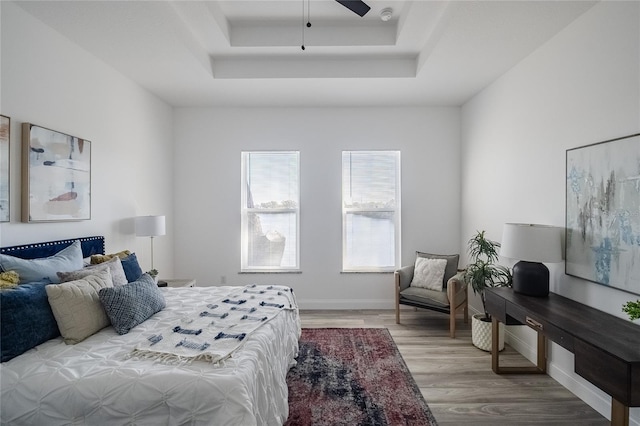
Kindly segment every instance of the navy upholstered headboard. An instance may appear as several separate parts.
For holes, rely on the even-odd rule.
[[[88,257],[97,254],[105,254],[104,240],[104,236],[92,236],[88,237],[74,238],[63,240],[52,241],[5,247],[0,247],[0,253],[9,255],[25,259],[30,259],[41,258],[51,256],[70,245],[76,240],[80,240],[83,254],[83,257]]]

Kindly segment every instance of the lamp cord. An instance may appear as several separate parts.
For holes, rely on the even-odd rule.
[[[303,51],[306,50],[305,43],[305,0],[302,0],[302,41],[301,48]],[[310,22],[310,0],[307,0],[307,12],[306,27],[309,28],[312,26]]]

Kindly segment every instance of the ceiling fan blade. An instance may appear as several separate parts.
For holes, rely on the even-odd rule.
[[[336,1],[352,11],[362,17],[370,10],[370,6],[360,0],[336,0]]]

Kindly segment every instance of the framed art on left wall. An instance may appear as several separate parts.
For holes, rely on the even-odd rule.
[[[22,123],[22,154],[23,158],[22,169],[23,186],[22,197],[22,222],[45,222],[91,220],[91,142],[87,140],[28,123]]]
[[[10,163],[9,159],[10,153],[10,117],[0,115],[0,222],[9,222],[10,218],[10,200],[9,196],[10,190]]]

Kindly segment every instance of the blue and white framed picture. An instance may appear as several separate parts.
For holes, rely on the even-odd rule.
[[[23,222],[45,222],[91,220],[91,142],[87,140],[28,123],[23,123],[22,131],[23,145],[23,173],[22,218]]]
[[[631,293],[640,295],[640,133],[580,147],[566,150],[566,225],[565,272],[570,275]]]

